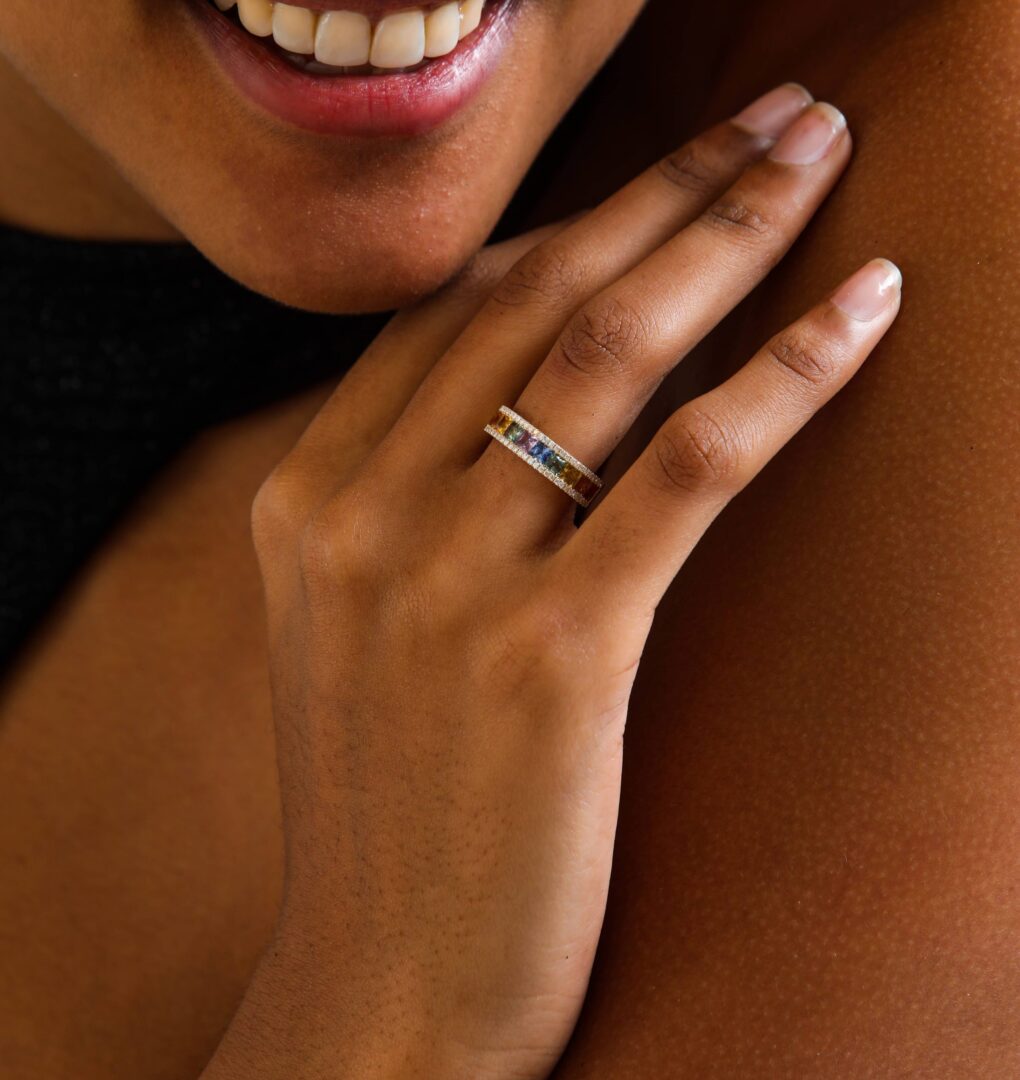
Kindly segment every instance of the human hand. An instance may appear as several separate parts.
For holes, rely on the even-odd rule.
[[[287,857],[287,889],[278,934],[218,1059],[228,1064],[245,1044],[244,1076],[545,1077],[572,1033],[605,914],[628,699],[656,606],[687,555],[722,508],[854,373],[899,311],[899,274],[885,261],[874,261],[768,344],[727,382],[679,409],[577,528],[572,499],[481,430],[503,403],[513,408],[592,468],[604,462],[670,369],[768,273],[811,218],[848,163],[851,142],[838,113],[785,86],[733,121],[714,127],[594,210],[533,246],[490,291],[461,283],[398,319],[350,374],[256,500],[254,530],[266,588]]]

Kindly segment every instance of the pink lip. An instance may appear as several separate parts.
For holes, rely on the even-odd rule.
[[[515,4],[507,0],[487,3],[481,26],[446,57],[434,60],[415,72],[366,76],[315,76],[300,71],[221,14],[206,0],[188,0],[187,7],[191,10],[216,60],[240,91],[254,103],[288,123],[319,134],[357,136],[416,136],[430,130],[454,115],[473,98],[495,66],[509,37],[508,26]]]

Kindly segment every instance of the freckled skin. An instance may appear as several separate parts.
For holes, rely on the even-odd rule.
[[[61,211],[62,193],[82,176],[104,189],[111,183],[110,168],[96,161],[94,149],[64,139],[47,150],[38,144],[37,125],[56,126],[42,105],[0,121],[0,136],[11,151],[1,175],[0,211],[30,223],[77,233],[123,231],[161,236],[183,233],[224,270],[256,289],[297,306],[337,312],[396,308],[438,287],[481,246],[544,139],[639,10],[639,0],[525,0],[517,33],[503,62],[477,98],[448,125],[419,139],[332,140],[282,127],[241,100],[200,46],[200,37],[181,16],[180,0],[102,0],[85,8],[71,0],[53,0],[43,13],[35,0],[10,0],[0,12],[0,55],[93,145],[110,155],[134,191],[114,177],[117,194],[133,213],[83,192]],[[54,26],[75,46],[71,60],[54,51]],[[25,92],[11,91],[24,106]],[[32,173],[24,170],[22,145]]]
[[[622,808],[608,916],[586,1011],[556,1080],[631,1076],[843,1078],[922,1076],[1003,1078],[1020,1073],[1020,975],[1017,891],[1020,663],[1016,586],[1020,566],[1018,460],[1018,67],[1020,20],[1010,4],[923,5],[873,34],[867,53],[807,55],[788,74],[844,108],[855,136],[855,162],[784,267],[675,381],[675,401],[710,383],[856,262],[882,250],[902,266],[906,283],[901,317],[855,381],[726,512],[684,567],[658,616],[638,679],[627,731]]]
[[[728,510],[698,547],[663,604],[640,670],[626,736],[624,791],[609,911],[587,1005],[557,1078],[615,1080],[637,1076],[849,1078],[914,1076],[1012,1078],[1020,1072],[1018,852],[1017,517],[1017,68],[1020,22],[1012,0],[850,6],[806,1],[730,12],[650,9],[618,61],[634,77],[584,136],[582,162],[606,160],[606,172],[580,186],[569,162],[544,211],[552,215],[599,197],[656,155],[776,81],[794,77],[845,110],[856,140],[853,166],[784,265],[671,379],[606,473],[619,472],[669,409],[744,361],[752,349],[870,255],[884,253],[902,265],[906,282],[901,318],[862,371]],[[246,533],[249,500],[272,463],[291,446],[328,389],[207,435],[162,481],[100,556],[8,682],[0,731],[0,866],[0,979],[0,1055],[11,1078],[196,1076],[228,1021],[273,924],[280,885],[280,840],[257,576]],[[691,65],[668,73],[643,61],[693,28],[712,35],[715,17],[726,23],[715,84],[697,92],[699,63],[715,69],[713,49],[692,50]],[[0,14],[0,41],[29,35],[29,5],[8,3]],[[680,105],[653,113],[671,78],[690,92]],[[119,204],[163,227],[137,195],[118,187]],[[96,214],[111,201],[95,164]]]

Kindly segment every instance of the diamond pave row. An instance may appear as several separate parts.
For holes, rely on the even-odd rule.
[[[601,488],[603,483],[595,473],[510,408],[503,405],[486,427],[484,431],[505,446],[543,475],[583,507],[587,507]]]

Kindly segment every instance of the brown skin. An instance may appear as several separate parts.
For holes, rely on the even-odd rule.
[[[1020,1067],[1020,968],[1017,964],[1017,714],[1020,662],[1015,584],[1018,575],[1017,284],[1017,54],[1020,26],[1015,7],[940,4],[881,34],[833,90],[810,61],[796,69],[799,79],[835,94],[857,134],[855,163],[807,238],[733,331],[736,354],[847,259],[882,249],[900,262],[909,285],[900,320],[857,380],[726,515],[679,576],[646,655],[655,673],[639,682],[628,741],[614,883],[593,991],[561,1077],[625,1076],[636,1059],[645,1075],[809,1077],[1014,1077]],[[826,60],[840,73],[847,58],[837,51]],[[669,1023],[649,1022],[668,1003]]]
[[[0,55],[88,142],[115,161],[119,175],[100,165],[80,138],[49,140],[46,154],[34,128],[20,116],[5,115],[3,123],[15,137],[8,165],[14,184],[0,182],[0,209],[34,226],[82,234],[166,236],[171,229],[193,239],[217,265],[253,288],[297,306],[337,312],[393,309],[440,286],[481,246],[548,133],[625,31],[641,6],[640,0],[525,0],[505,59],[475,99],[449,123],[416,139],[368,140],[330,139],[283,126],[242,99],[211,58],[191,19],[181,18],[180,0],[106,0],[85,10],[72,0],[48,4],[44,14],[35,0],[10,0],[0,13]],[[70,207],[60,196],[83,174],[99,186],[102,172],[124,204],[102,213],[83,192]],[[72,62],[54,60],[53,27],[76,42]],[[47,196],[45,203],[20,168],[24,154]],[[122,175],[141,197],[126,195]],[[154,116],[158,117],[160,138],[152,138]],[[44,116],[44,127],[54,131],[56,120]]]
[[[1014,1077],[1018,1059],[1015,877],[1016,617],[1008,586],[1020,568],[1015,536],[1016,289],[1015,92],[1016,18],[1011,4],[947,4],[886,27],[884,10],[854,24],[870,46],[862,69],[858,42],[823,33],[827,45],[778,70],[758,58],[762,35],[744,23],[710,110],[713,119],[779,78],[797,78],[844,108],[856,133],[857,161],[792,257],[676,379],[709,385],[850,268],[880,250],[901,262],[911,288],[898,324],[854,383],[727,512],[698,548],[660,611],[631,707],[614,889],[589,1001],[563,1076],[689,1075]],[[307,398],[209,435],[172,469],[86,574],[9,684],[0,764],[4,863],[0,955],[15,987],[0,1036],[12,1076],[191,1076],[202,1067],[237,1001],[275,917],[280,852],[257,576],[246,537],[249,499],[274,461],[288,450],[318,404]],[[650,132],[647,156],[669,147],[677,132]]]

